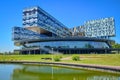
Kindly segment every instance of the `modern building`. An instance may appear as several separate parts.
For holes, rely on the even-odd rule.
[[[23,27],[13,27],[13,35],[12,39],[13,39],[15,45],[20,47],[20,49],[14,51],[18,51],[22,54],[34,54],[53,53],[63,53],[67,54],[72,53],[105,53],[110,52],[111,47],[112,48],[110,44],[113,41],[109,38],[115,36],[114,18],[113,17],[96,20],[88,21],[81,26],[75,27],[74,27],[71,29],[70,29],[56,19],[38,6],[33,7],[25,8],[23,11]]]
[[[85,34],[85,27],[83,26],[78,26],[76,27],[72,27],[74,28],[70,29],[72,33],[72,36],[83,36],[84,38]]]
[[[75,27],[72,29],[73,35],[79,36],[92,37],[105,39],[109,39],[110,37],[114,37],[115,35],[115,26],[114,28],[115,23],[113,22],[115,22],[113,17],[108,17],[110,18],[104,18],[96,20],[94,20],[86,21],[83,26],[79,26]]]
[[[23,27],[29,30],[31,30],[38,33],[47,35],[51,37],[52,36],[57,36],[62,37],[71,35],[70,34],[70,33],[67,27],[61,23],[56,19],[43,10],[39,7],[34,7],[30,8],[27,8],[23,10]]]
[[[114,22],[114,18],[112,17],[108,17],[110,18],[105,18],[97,20],[95,20],[87,21],[84,26],[85,26],[85,36],[88,37],[92,37],[103,38],[107,39],[106,38],[108,39],[113,36],[115,36],[115,28],[114,30],[115,26],[114,28],[115,23]]]

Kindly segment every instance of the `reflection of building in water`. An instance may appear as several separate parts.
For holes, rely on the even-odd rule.
[[[108,79],[106,80],[111,80],[111,78],[114,80],[118,80],[118,76],[116,75],[111,74],[107,73],[99,72],[84,70],[73,69],[69,68],[53,67],[53,68],[49,66],[23,66],[25,67],[21,68],[14,69],[14,71],[11,77],[12,77],[12,80],[102,80],[106,79],[104,80]],[[53,79],[52,78],[52,68],[53,70]]]
[[[107,77],[109,76],[93,76],[86,79],[89,80],[120,80],[120,77],[111,76]]]

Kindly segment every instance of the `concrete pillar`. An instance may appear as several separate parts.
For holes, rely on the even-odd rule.
[[[40,53],[41,55],[41,51],[40,49]]]
[[[71,54],[71,50],[69,50],[69,54]]]
[[[30,56],[30,50],[28,51],[29,53]]]
[[[35,50],[33,50],[34,52],[34,56],[35,54]]]
[[[118,50],[118,54],[120,51],[120,50]]]

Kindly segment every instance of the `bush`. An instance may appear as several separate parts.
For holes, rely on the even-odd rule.
[[[80,57],[76,55],[73,55],[72,58],[73,61],[79,61],[80,59]]]
[[[55,56],[54,59],[54,61],[61,61],[59,60],[63,57],[59,56]]]

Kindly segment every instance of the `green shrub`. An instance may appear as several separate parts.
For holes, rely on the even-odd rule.
[[[62,56],[62,55],[58,55],[58,56],[61,60]]]
[[[77,55],[73,55],[72,58],[73,61],[79,61],[80,59],[81,58]]]
[[[55,56],[54,59],[54,61],[61,61],[59,60],[63,57],[59,56]]]

